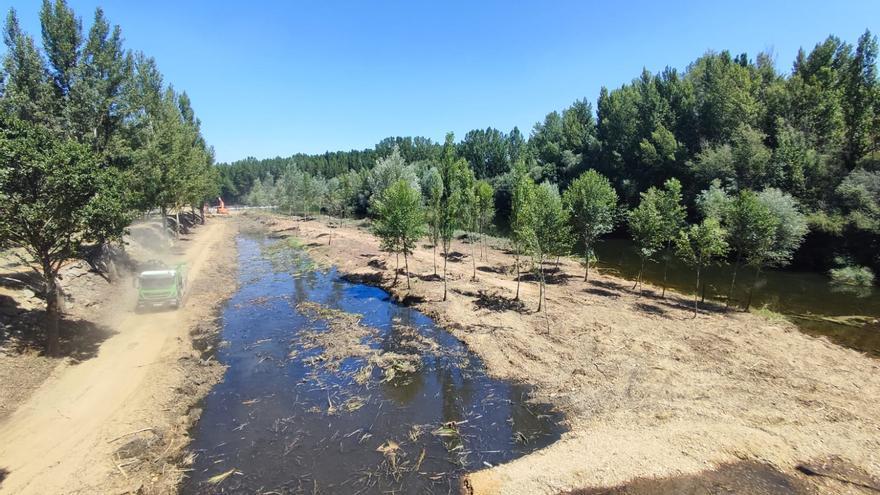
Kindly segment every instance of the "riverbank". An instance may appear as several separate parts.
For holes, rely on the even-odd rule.
[[[0,422],[0,493],[174,493],[191,459],[187,458],[188,430],[200,415],[197,404],[222,377],[223,367],[210,357],[220,304],[234,291],[236,283],[235,235],[238,225],[233,218],[214,218],[174,243],[163,237],[160,228],[150,224],[133,225],[128,252],[134,265],[157,258],[169,263],[187,262],[189,290],[182,307],[176,311],[133,312],[136,295],[129,273],[111,282],[95,275],[66,276],[63,282],[68,298],[63,359],[40,357],[37,348],[8,346],[0,363],[0,375],[8,377],[4,389],[19,390],[6,415]],[[25,375],[17,382],[14,369],[28,369],[31,362],[45,363],[48,373]],[[32,310],[36,321],[40,317],[36,304]]]
[[[336,265],[347,277],[380,286],[435,319],[480,355],[492,375],[535,385],[536,400],[552,402],[565,413],[572,430],[552,446],[513,462],[469,475],[465,485],[472,493],[529,494],[621,485],[637,478],[662,478],[696,474],[723,464],[747,461],[769,465],[823,493],[853,493],[854,485],[824,477],[806,478],[795,466],[838,456],[842,464],[869,477],[880,478],[880,413],[875,402],[880,393],[880,363],[861,354],[803,334],[786,321],[772,321],[750,313],[729,313],[715,307],[693,319],[688,297],[668,292],[665,299],[651,286],[641,295],[630,290],[628,281],[598,273],[586,284],[578,262],[563,259],[547,290],[548,313],[536,313],[537,283],[523,282],[520,303],[512,301],[516,286],[512,255],[490,248],[484,260],[477,259],[477,282],[472,282],[471,246],[456,240],[449,261],[449,300],[442,301],[443,281],[434,275],[432,247],[420,245],[409,261],[413,290],[407,290],[402,272],[397,285],[392,287],[394,256],[380,251],[377,242],[368,232],[350,225],[331,227],[321,222],[274,218],[271,227],[299,237],[317,262]],[[437,257],[438,269],[442,270],[442,257]]]

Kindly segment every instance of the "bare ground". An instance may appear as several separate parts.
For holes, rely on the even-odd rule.
[[[171,262],[188,262],[190,288],[183,307],[177,311],[134,313],[135,292],[128,275],[111,282],[75,262],[61,279],[67,296],[63,330],[65,359],[50,359],[39,354],[39,335],[29,342],[26,327],[42,318],[38,303],[21,297],[21,288],[7,288],[15,303],[9,312],[19,312],[6,327],[0,357],[0,400],[0,493],[174,493],[187,463],[187,430],[201,414],[194,406],[222,376],[223,368],[210,357],[219,305],[234,291],[236,282],[235,220],[217,218],[176,242],[166,241],[154,224],[134,225],[129,253],[135,263],[155,258]]]
[[[556,404],[566,415],[571,431],[554,445],[510,463],[473,473],[466,478],[464,490],[477,494],[537,494],[620,486],[637,480],[688,477],[740,462],[771,467],[806,490],[798,493],[861,493],[871,489],[830,477],[807,477],[795,467],[832,458],[872,480],[880,479],[880,363],[857,352],[802,334],[789,323],[714,307],[693,319],[688,296],[668,292],[664,300],[653,286],[640,295],[630,289],[631,282],[596,272],[586,284],[579,263],[563,258],[559,271],[552,274],[547,296],[549,308],[546,314],[536,313],[537,283],[523,282],[520,301],[514,301],[513,256],[490,248],[485,259],[477,261],[477,282],[472,281],[471,245],[455,241],[449,263],[449,300],[442,301],[443,283],[434,273],[431,246],[420,246],[409,261],[413,290],[407,290],[403,276],[392,286],[395,257],[379,251],[377,242],[364,228],[278,218],[266,222],[283,235],[298,235],[318,263],[334,264],[349,278],[385,287],[395,296],[435,318],[483,358],[491,375],[536,385],[535,399]]]

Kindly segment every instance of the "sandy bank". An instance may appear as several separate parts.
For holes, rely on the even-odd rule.
[[[413,287],[408,291],[403,280],[391,287],[395,256],[378,251],[378,243],[367,231],[348,225],[328,227],[324,222],[280,219],[272,227],[299,236],[317,261],[335,265],[348,276],[384,287],[443,324],[483,358],[491,374],[536,385],[536,399],[553,402],[565,413],[572,430],[553,446],[510,463],[469,475],[466,486],[474,493],[509,494],[555,493],[579,488],[613,486],[633,479],[690,475],[728,462],[753,461],[773,466],[789,476],[804,477],[794,469],[797,464],[837,456],[868,475],[880,479],[880,363],[854,351],[803,334],[790,324],[746,313],[726,313],[719,307],[693,318],[686,296],[667,293],[665,300],[651,287],[642,296],[630,290],[631,282],[599,273],[586,284],[578,262],[564,259],[548,290],[549,313],[536,314],[537,286],[531,281],[522,283],[522,305],[511,302],[515,289],[512,256],[491,248],[484,260],[477,254],[477,281],[472,281],[471,246],[455,241],[449,265],[449,298],[442,302],[442,283],[434,274],[431,246],[421,246],[409,261]],[[851,493],[853,485],[824,478],[810,478],[806,484],[824,493]]]

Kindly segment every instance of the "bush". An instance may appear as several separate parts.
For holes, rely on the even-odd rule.
[[[873,285],[876,277],[869,267],[861,266],[845,266],[829,270],[829,275],[834,283],[838,284],[863,287],[869,287]]]

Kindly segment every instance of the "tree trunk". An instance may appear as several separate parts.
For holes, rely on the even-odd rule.
[[[448,247],[444,241],[444,252],[443,275],[444,290],[443,295],[443,301],[447,301],[447,273],[448,251]]]
[[[46,311],[46,355],[55,357],[60,355],[60,339],[59,330],[60,308],[60,292],[55,274],[48,263],[44,263],[43,274],[45,279]]]
[[[471,239],[472,257],[473,272],[471,281],[476,281],[476,261],[475,242],[473,242],[477,239]]]
[[[731,285],[729,290],[728,297],[726,303],[726,307],[730,307],[733,296],[735,285],[738,269],[741,262],[741,256],[738,252],[734,267],[732,277]]]
[[[667,277],[668,271],[669,259],[671,255],[669,247],[667,247],[665,255],[664,266],[663,279],[661,297],[665,299],[665,293],[667,285]]]
[[[748,294],[746,308],[745,306],[745,311],[749,310],[752,300],[752,296],[757,284],[761,270],[760,264],[756,269],[755,276],[751,287]]]
[[[409,273],[408,264],[408,254],[406,248],[404,251],[405,266],[405,270],[407,285],[407,289],[411,289],[410,277]]]
[[[693,318],[696,318],[698,311],[698,296],[697,292],[700,286],[700,282],[701,268],[700,264],[698,264],[696,272],[696,287],[697,291],[695,291],[694,298],[694,313]]]
[[[520,261],[519,257],[518,248],[517,249],[517,253],[515,257],[516,277],[517,284],[516,287],[516,292],[514,300],[519,300],[520,288]]]
[[[433,248],[433,259],[434,275],[436,278],[437,274],[437,268],[436,257],[437,249],[436,242],[432,242]]]
[[[396,286],[398,280],[399,268],[399,252],[395,252],[396,258],[395,276],[394,278],[393,285]]]
[[[543,261],[543,257],[539,257],[539,302],[537,310],[540,313],[543,307],[544,287],[544,278]]]
[[[706,293],[706,283],[707,282],[703,281],[701,291],[701,303],[705,303]]]
[[[639,295],[641,295],[642,290],[641,285],[642,285],[641,281],[645,263],[645,259],[643,256],[640,261],[640,266],[636,281],[632,289],[633,290],[635,290],[637,286],[638,288],[639,286]]]
[[[175,229],[175,238],[178,239],[180,238],[180,219],[179,208],[177,208],[175,212],[175,220],[176,224]]]
[[[588,282],[589,278],[589,272],[591,257],[591,251],[589,243],[585,243],[585,273],[584,282]]]
[[[163,234],[167,236],[167,232],[168,228],[167,223],[167,213],[166,209],[163,205],[160,209],[160,214],[162,218],[162,220]]]
[[[203,201],[200,207],[200,222],[203,226],[205,223],[205,205]]]

